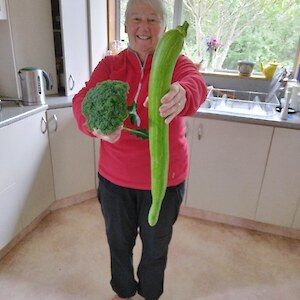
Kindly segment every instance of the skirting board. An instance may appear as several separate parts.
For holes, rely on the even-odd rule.
[[[19,242],[25,238],[27,234],[28,234],[37,227],[42,220],[52,211],[62,208],[66,207],[83,202],[83,201],[91,199],[96,197],[97,193],[96,190],[92,190],[83,193],[66,198],[58,200],[57,200],[51,204],[49,208],[44,211],[19,233],[5,246],[0,250],[0,260],[6,255],[8,254],[10,250],[16,246]]]
[[[246,229],[254,230],[260,232],[268,233],[295,239],[300,239],[300,230],[269,224],[264,223],[242,218],[230,216],[212,212],[206,211],[200,209],[190,208],[182,205],[180,209],[180,215],[208,221],[230,225]]]

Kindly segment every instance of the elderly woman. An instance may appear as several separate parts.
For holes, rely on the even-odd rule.
[[[138,293],[147,300],[157,300],[163,292],[164,273],[167,261],[168,247],[172,234],[172,228],[177,218],[184,193],[184,182],[187,176],[188,166],[188,155],[187,142],[185,136],[185,124],[184,117],[193,115],[205,99],[207,90],[203,78],[192,62],[183,55],[179,55],[175,68],[169,92],[161,99],[160,114],[169,126],[170,159],[167,190],[163,202],[158,223],[153,227],[148,225],[147,216],[151,203],[150,163],[149,144],[147,140],[136,139],[121,127],[110,135],[103,135],[98,129],[90,132],[85,124],[86,120],[81,111],[82,102],[89,89],[95,87],[97,83],[107,80],[121,80],[128,83],[130,88],[127,98],[128,106],[135,100],[137,107],[137,112],[141,119],[141,128],[148,128],[148,116],[147,101],[149,77],[153,55],[156,45],[166,29],[166,15],[162,0],[128,0],[125,18],[125,29],[129,39],[129,47],[116,55],[103,58],[93,72],[90,79],[77,95],[73,99],[73,110],[80,130],[92,137],[101,139],[100,156],[98,167],[99,175],[98,197],[105,222],[107,238],[109,244],[111,259],[111,287],[117,294],[113,299],[127,299]],[[142,242],[142,255],[138,266],[136,279],[133,264],[133,249],[138,233]],[[133,127],[127,119],[123,125]]]

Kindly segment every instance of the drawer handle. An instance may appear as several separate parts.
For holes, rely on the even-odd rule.
[[[71,92],[74,88],[75,84],[75,82],[74,77],[71,75],[70,75],[68,81]]]
[[[44,135],[46,133],[48,129],[48,125],[46,120],[44,116],[43,116],[41,120],[41,130]]]
[[[53,118],[55,122],[55,126],[54,131],[57,132],[58,128],[58,120],[56,114],[53,114],[52,118]]]
[[[198,133],[197,131],[198,136],[198,140],[201,140],[203,133],[203,127],[201,123],[198,128]]]

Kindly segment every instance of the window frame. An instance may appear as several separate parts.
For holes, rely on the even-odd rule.
[[[113,40],[120,40],[120,28],[119,24],[120,16],[120,0],[107,0],[108,14],[108,43],[109,48]],[[173,26],[175,27],[181,24],[182,20],[181,13],[183,5],[183,0],[174,0]],[[300,38],[299,36],[298,46],[297,50],[295,54],[294,65],[293,69],[294,73],[294,78],[296,78],[298,70],[298,66],[300,65]],[[223,74],[227,74],[231,76],[237,74],[232,74],[232,72],[227,72],[224,70]],[[206,71],[200,71],[204,73]]]

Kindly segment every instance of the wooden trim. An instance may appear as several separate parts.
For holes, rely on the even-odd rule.
[[[77,195],[72,196],[62,199],[57,200],[51,204],[50,209],[50,211],[52,211],[70,206],[76,204],[80,203],[87,200],[97,197],[97,190],[94,189]]]
[[[252,75],[248,77],[239,75],[239,73],[234,71],[215,71],[209,72],[204,70],[200,70],[201,73],[207,76],[212,76],[227,77],[243,79],[248,80],[265,80],[270,81],[270,79],[266,79],[264,75],[258,74],[250,74]]]
[[[109,49],[112,42],[112,41],[116,39],[116,9],[115,0],[107,0],[107,8],[108,26],[108,47]]]
[[[51,210],[47,209],[43,212],[37,217],[28,225],[20,232],[7,244],[1,249],[0,250],[0,260],[10,252],[10,250],[17,246],[28,234],[36,228],[39,224],[50,212],[50,211]]]

